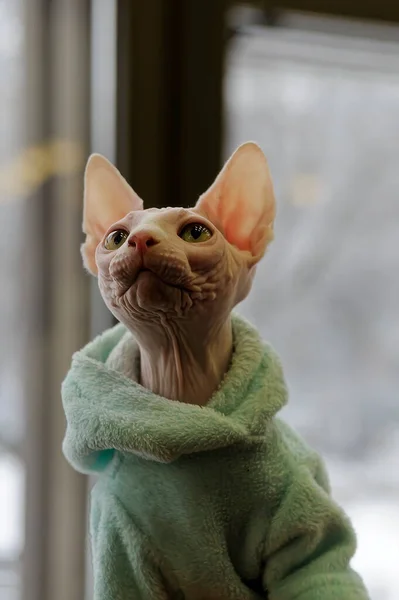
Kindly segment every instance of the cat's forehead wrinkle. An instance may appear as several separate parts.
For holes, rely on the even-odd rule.
[[[128,214],[126,218],[131,228],[141,226],[153,224],[161,225],[162,223],[171,224],[182,221],[190,215],[196,214],[190,210],[178,207],[170,207],[168,208],[152,208],[141,211],[134,211]]]
[[[157,209],[158,211],[159,216],[163,218],[168,220],[173,221],[179,220],[185,217],[187,213],[187,210],[181,207],[164,207],[160,209]]]

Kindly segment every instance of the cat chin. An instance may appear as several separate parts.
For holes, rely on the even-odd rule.
[[[156,288],[171,287],[169,288],[177,287],[166,282],[158,275],[154,272],[148,269],[144,269],[139,272],[135,283],[138,290],[139,287],[143,288],[144,287],[152,292],[156,292]]]
[[[177,301],[180,301],[182,294],[182,288],[166,282],[150,270],[145,270],[140,272],[136,280],[129,293],[135,296],[135,304],[144,310],[150,310],[152,311],[170,309],[176,306]]]

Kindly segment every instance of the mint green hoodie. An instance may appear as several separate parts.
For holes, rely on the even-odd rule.
[[[327,479],[321,460],[276,414],[286,402],[287,393],[279,360],[248,323],[235,315],[233,319],[234,351],[231,366],[220,387],[205,407],[189,405],[157,396],[134,381],[139,369],[139,352],[131,334],[120,324],[107,331],[74,355],[71,368],[63,384],[63,401],[68,423],[63,448],[66,457],[77,470],[84,473],[97,472],[99,477],[91,496],[91,531],[96,600],[247,600],[261,598],[272,600],[367,600],[368,596],[360,577],[348,566],[356,545],[354,533],[347,518],[330,497]]]

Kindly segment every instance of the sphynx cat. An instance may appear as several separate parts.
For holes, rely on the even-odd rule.
[[[213,184],[192,209],[172,208],[143,210],[143,202],[111,164],[101,156],[93,155],[89,160],[86,171],[85,203],[83,228],[87,236],[82,252],[87,269],[97,276],[102,296],[107,306],[117,319],[133,332],[140,348],[141,362],[141,384],[164,397],[189,403],[205,404],[220,383],[228,367],[232,352],[231,311],[249,292],[257,263],[262,257],[273,236],[273,223],[275,215],[275,202],[270,174],[265,156],[257,144],[247,143],[240,147],[225,166]]]
[[[277,415],[288,399],[280,361],[271,348],[261,340],[256,329],[232,310],[249,293],[257,266],[273,236],[275,202],[268,164],[259,146],[248,142],[237,150],[193,208],[143,209],[143,202],[113,166],[100,155],[92,155],[86,167],[83,226],[87,238],[81,249],[86,269],[97,277],[103,300],[119,322],[75,354],[61,392],[68,423],[63,448],[66,458],[79,471],[100,476],[92,491],[90,525],[93,560],[95,600],[354,600],[367,600],[368,596],[360,577],[349,567],[357,541],[349,520],[332,498],[323,461]]]

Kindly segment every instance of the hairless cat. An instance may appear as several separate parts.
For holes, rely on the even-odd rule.
[[[99,475],[91,497],[91,531],[95,600],[256,600],[367,600],[369,596],[360,577],[349,566],[357,544],[349,519],[331,497],[328,479],[321,458],[276,415],[288,399],[279,359],[249,323],[232,311],[249,293],[257,265],[273,236],[275,201],[267,160],[257,144],[245,143],[232,155],[208,191],[199,198],[194,208],[143,209],[143,202],[106,158],[92,154],[86,166],[83,229],[87,236],[81,250],[86,270],[97,276],[102,298],[119,323],[75,354],[61,391],[68,424],[63,447],[67,459],[78,471]]]

